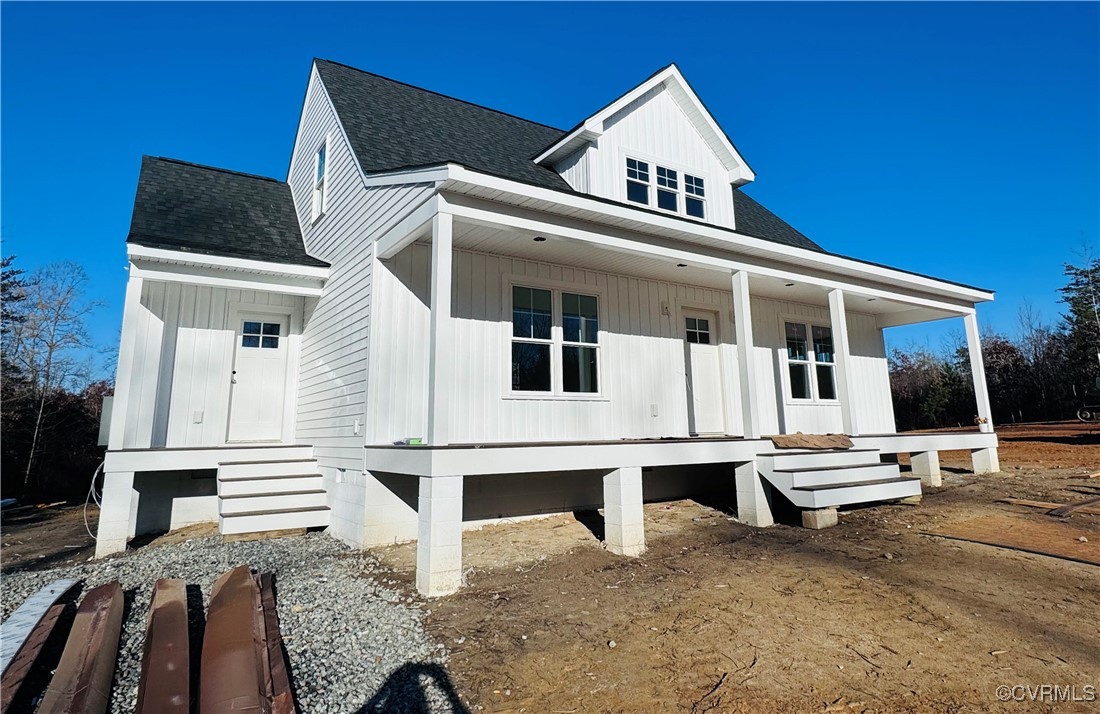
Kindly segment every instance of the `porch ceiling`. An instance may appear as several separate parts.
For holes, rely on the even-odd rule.
[[[723,271],[690,266],[679,267],[673,262],[648,256],[606,249],[594,244],[569,241],[517,229],[506,229],[456,219],[453,231],[453,243],[455,248],[549,263],[583,269],[727,291],[731,290],[730,275]],[[884,299],[873,299],[849,294],[845,297],[848,311],[885,316],[884,323],[900,324],[958,317],[956,313],[925,308],[915,309],[912,304]],[[820,286],[753,274],[750,278],[751,295],[818,306],[828,306],[828,291]]]

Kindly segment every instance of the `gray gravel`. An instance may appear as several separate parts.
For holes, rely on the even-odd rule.
[[[431,641],[421,625],[426,605],[384,585],[385,573],[369,554],[350,549],[321,532],[302,537],[226,544],[218,537],[196,538],[182,543],[162,546],[153,544],[113,558],[65,568],[3,574],[0,607],[4,618],[37,589],[62,576],[84,579],[84,590],[118,579],[126,592],[129,610],[124,624],[110,712],[132,712],[136,699],[148,609],[153,583],[160,577],[182,578],[191,586],[199,586],[205,606],[214,580],[236,565],[247,564],[259,572],[274,572],[281,629],[290,661],[298,705],[301,712],[462,712],[461,706],[445,692],[445,649]],[[201,621],[194,623],[201,633]],[[197,600],[193,587],[189,594]]]

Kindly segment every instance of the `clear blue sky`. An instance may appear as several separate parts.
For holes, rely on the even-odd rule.
[[[107,303],[92,325],[99,343],[117,346],[126,264],[124,246],[141,154],[156,154],[284,178],[311,59],[325,57],[566,129],[666,63],[676,61],[758,174],[750,194],[831,251],[995,289],[998,301],[979,312],[986,326],[1012,332],[1019,303],[1028,299],[1051,321],[1057,319],[1061,264],[1087,241],[1097,247],[1100,218],[1100,6],[1094,3],[768,4],[444,4],[32,4],[2,4],[2,225],[5,254],[15,253],[26,269],[63,257],[84,263],[92,278],[92,295]],[[891,331],[892,341],[938,341],[957,324],[937,324]]]

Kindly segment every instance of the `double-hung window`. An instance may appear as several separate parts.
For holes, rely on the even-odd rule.
[[[835,370],[835,358],[831,328],[799,322],[785,322],[785,334],[790,396],[791,400],[824,401],[836,401]]]
[[[658,208],[662,210],[702,219],[706,219],[706,191],[704,178],[675,169],[628,157],[626,161],[626,197],[628,201]]]
[[[565,291],[514,285],[512,289],[511,392],[517,394],[572,395],[599,395],[599,319],[598,300],[596,296]]]
[[[315,168],[312,198],[312,220],[316,221],[322,216],[327,208],[327,139],[319,148],[315,156]]]

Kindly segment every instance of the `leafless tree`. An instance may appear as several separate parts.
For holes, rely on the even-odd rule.
[[[47,406],[51,392],[65,388],[82,388],[89,378],[91,366],[87,356],[91,343],[86,327],[86,320],[101,304],[86,299],[84,292],[88,279],[83,267],[71,262],[57,262],[37,270],[25,281],[23,300],[17,305],[18,319],[10,322],[4,345],[5,359],[13,364],[22,377],[22,393],[4,395],[9,398],[30,400],[34,412],[27,461],[23,476],[24,490],[28,487],[43,434],[51,425]]]

